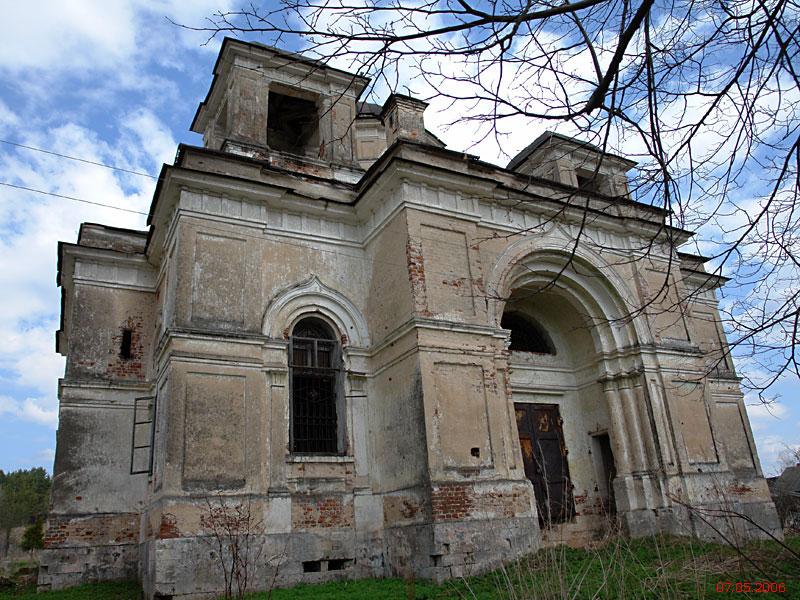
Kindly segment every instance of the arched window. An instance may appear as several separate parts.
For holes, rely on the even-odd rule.
[[[501,328],[511,330],[509,350],[545,354],[556,354],[555,346],[547,333],[542,326],[529,316],[519,312],[505,311],[501,320]]]
[[[340,443],[337,390],[341,359],[340,346],[332,329],[325,321],[316,317],[306,317],[299,321],[293,329],[290,341],[289,363],[291,382],[291,448],[294,453],[333,454],[340,452]]]

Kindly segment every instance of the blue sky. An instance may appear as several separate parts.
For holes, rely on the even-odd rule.
[[[188,131],[189,124],[209,85],[218,44],[203,45],[205,35],[175,28],[165,17],[184,23],[199,23],[215,10],[228,8],[229,0],[144,0],[139,2],[54,1],[11,3],[4,7],[3,42],[0,46],[0,139],[155,175],[163,162],[172,162],[178,142],[201,144],[201,137]],[[0,373],[0,470],[42,466],[52,471],[57,421],[57,380],[63,373],[63,359],[54,352],[54,333],[58,327],[60,295],[55,283],[57,241],[75,241],[80,222],[98,222],[122,227],[143,228],[145,217],[0,186]],[[146,212],[155,186],[155,180],[36,152],[0,142],[0,181]],[[779,455],[787,445],[800,446],[800,384],[788,377],[773,389],[783,398],[768,409],[756,403],[748,408],[765,472],[775,471]],[[434,103],[425,115],[430,127],[455,150],[468,148],[475,130],[470,124],[442,131]],[[525,146],[543,129],[525,126],[504,140],[504,150],[511,155]],[[495,140],[489,139],[469,150],[499,164],[506,160]]]

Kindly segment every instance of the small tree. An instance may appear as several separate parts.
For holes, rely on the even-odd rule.
[[[206,497],[207,510],[200,518],[201,526],[208,532],[208,537],[201,538],[211,547],[224,578],[224,599],[234,598],[234,588],[238,599],[244,598],[252,579],[253,571],[258,563],[262,549],[263,521],[253,514],[251,498],[237,502],[227,499],[219,492],[215,498]]]
[[[34,523],[33,523],[26,528],[20,546],[24,550],[33,554],[34,550],[41,549],[44,547],[44,541],[43,518],[37,518]]]
[[[5,532],[5,551],[7,554],[11,529],[29,523],[33,517],[46,512],[49,496],[51,481],[49,476],[43,468],[38,467],[27,470],[20,470],[8,473],[0,473],[0,526]]]

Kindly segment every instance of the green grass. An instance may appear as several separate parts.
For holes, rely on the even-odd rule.
[[[615,540],[599,548],[578,550],[564,547],[545,550],[501,570],[457,583],[445,598],[574,598],[578,599],[647,598],[709,598],[721,596],[714,588],[719,581],[782,581],[787,583],[787,592],[780,597],[800,598],[800,563],[776,544],[752,544],[746,553],[754,558],[761,571],[741,560],[733,549],[712,544],[675,538],[649,538],[640,540]],[[795,549],[800,551],[800,544],[795,543]]]
[[[345,598],[349,599],[390,600],[410,598],[421,600],[449,597],[441,595],[443,588],[427,582],[407,582],[397,579],[387,579],[377,580],[367,580],[351,581],[311,585],[302,584],[289,589],[279,589],[272,592],[271,600],[339,600]],[[267,599],[268,593],[258,593],[247,597],[254,599]]]
[[[5,600],[113,600],[141,600],[141,587],[135,582],[106,582],[100,583],[83,585],[68,589],[37,594],[35,588],[30,588],[13,592],[0,592],[0,599]]]
[[[415,598],[419,600],[500,599],[516,600],[568,598],[582,599],[655,598],[663,599],[684,598],[791,598],[800,600],[800,560],[774,542],[759,542],[748,545],[745,553],[756,565],[741,558],[736,551],[726,546],[681,538],[655,537],[636,540],[612,539],[592,549],[549,548],[486,575],[455,580],[439,586],[423,581],[405,581],[394,579],[350,581],[313,585],[299,585],[293,588],[273,590],[270,600],[387,600]],[[32,591],[0,594],[0,599],[77,600],[131,600],[139,598],[140,592],[135,583],[106,583],[37,595]],[[718,581],[777,581],[786,583],[786,592],[777,594],[735,592],[721,593],[714,590]],[[787,539],[787,545],[800,555],[800,535]],[[248,596],[252,600],[267,600],[267,592]]]
[[[300,586],[290,589],[272,591],[271,600],[295,600],[311,598],[322,600],[355,599],[374,600],[415,598],[419,600],[496,599],[520,600],[553,598],[598,599],[639,598],[718,598],[722,597],[753,598],[775,597],[800,599],[800,562],[775,542],[750,543],[745,553],[755,561],[756,567],[741,559],[736,551],[726,546],[679,538],[655,537],[636,540],[615,539],[594,549],[574,549],[563,546],[544,550],[502,569],[480,576],[457,580],[438,586],[425,582],[405,582],[397,580],[380,580]],[[787,591],[780,594],[717,592],[714,587],[721,581],[770,581],[785,582]],[[786,544],[800,554],[800,537],[793,537]],[[253,600],[265,600],[269,595],[262,593],[249,596]]]

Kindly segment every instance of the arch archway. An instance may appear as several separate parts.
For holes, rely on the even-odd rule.
[[[312,311],[320,314],[332,322],[340,333],[346,337],[342,344],[357,348],[366,348],[370,345],[366,320],[354,304],[344,295],[321,282],[315,274],[306,280],[286,288],[276,294],[266,307],[262,321],[262,332],[269,337],[280,339],[286,337],[291,326],[304,314]]]
[[[286,430],[293,453],[329,454],[355,453],[358,468],[362,468],[367,459],[363,437],[367,424],[353,417],[352,403],[360,401],[352,391],[362,389],[368,350],[370,344],[366,320],[354,303],[343,294],[323,283],[315,274],[307,279],[285,288],[274,295],[266,307],[262,320],[262,332],[271,339],[273,351],[281,350],[287,358],[284,366],[272,367],[279,383],[276,387],[279,400],[285,403]],[[335,412],[327,411],[330,434],[297,444],[294,429],[297,415],[317,421],[327,415],[310,414],[308,405],[298,414],[293,405],[299,384],[307,388],[317,384],[311,408],[317,408],[323,379],[328,393],[334,397]],[[294,367],[306,370],[310,366],[319,367],[321,359],[319,352],[321,343],[330,345],[330,355],[336,354],[336,359],[330,363],[332,371],[313,382],[298,379],[295,375],[311,376],[311,372],[301,372]],[[311,364],[295,365],[294,348],[294,336],[314,343],[315,349]],[[293,336],[299,325],[310,335]],[[315,327],[307,327],[309,318],[313,320]],[[271,355],[273,361],[280,361],[277,354]],[[334,452],[333,433],[334,427],[336,432]],[[288,375],[288,386],[284,383]]]
[[[544,235],[524,237],[509,245],[497,258],[486,279],[487,311],[490,324],[499,326],[506,302],[513,290],[525,286],[545,286],[566,291],[585,308],[587,314],[591,315],[597,325],[608,324],[596,331],[604,350],[611,352],[636,345],[651,344],[654,340],[644,316],[636,309],[640,307],[636,296],[618,270],[600,254],[582,245],[575,247],[574,240],[559,228],[553,228]]]
[[[527,352],[508,348],[511,395],[526,475],[533,482],[541,519],[545,525],[561,522],[575,524],[583,531],[605,527],[606,516],[615,509],[615,483],[620,468],[615,456],[625,462],[629,436],[643,437],[636,429],[648,424],[627,422],[619,418],[619,405],[611,401],[604,382],[641,370],[641,339],[649,339],[649,330],[640,317],[633,314],[635,303],[628,287],[605,261],[584,251],[571,257],[553,242],[523,240],[501,256],[488,280],[496,296],[489,304],[489,317],[497,327],[504,322],[503,316],[511,314],[523,316],[538,324],[552,343],[554,352]]]

